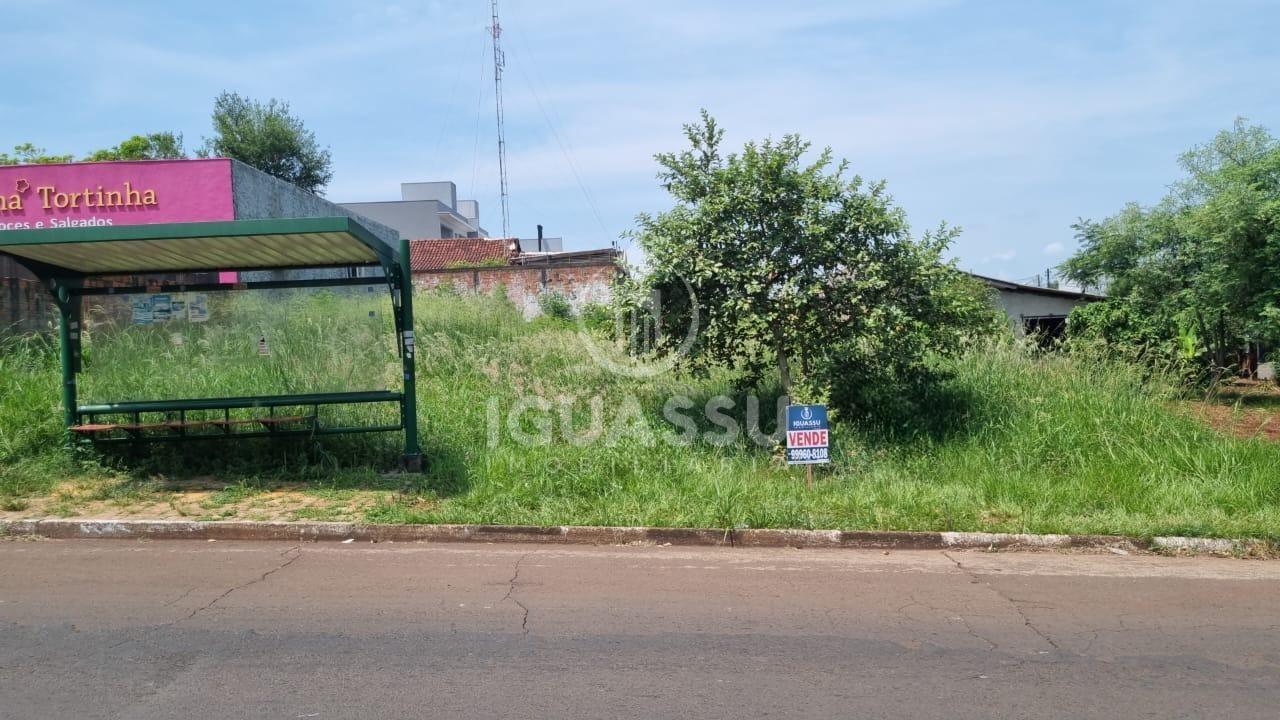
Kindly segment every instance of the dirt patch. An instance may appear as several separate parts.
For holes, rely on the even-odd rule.
[[[47,495],[21,498],[21,502],[0,506],[0,520],[13,520],[55,517],[212,520],[231,519],[266,521],[320,520],[361,521],[371,507],[390,499],[392,493],[372,490],[349,490],[337,492],[318,490],[299,484],[267,489],[220,483],[211,478],[173,483],[160,482],[132,485],[115,482],[64,483]]]
[[[1240,380],[1232,383],[1202,400],[1181,403],[1184,411],[1220,431],[1242,437],[1280,441],[1280,385],[1270,382]]]
[[[1192,412],[1200,419],[1216,429],[1242,437],[1257,437],[1274,441],[1280,441],[1280,412],[1260,409],[1246,409],[1210,403],[1195,403]]]

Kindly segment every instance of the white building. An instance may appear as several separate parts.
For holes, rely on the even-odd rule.
[[[1104,299],[1105,296],[1074,290],[1027,285],[969,273],[974,277],[982,281],[997,291],[997,305],[1006,312],[1013,332],[1018,336],[1036,333],[1049,337],[1059,337],[1066,331],[1066,320],[1072,310],[1077,306]]]
[[[487,231],[480,226],[478,201],[472,200],[458,200],[456,185],[450,181],[401,183],[401,199],[389,201],[338,203],[344,208],[397,230],[402,238],[477,238],[488,237]]]

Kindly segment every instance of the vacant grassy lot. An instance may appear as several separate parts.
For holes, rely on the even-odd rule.
[[[139,458],[106,457],[61,448],[55,348],[37,338],[9,341],[0,356],[0,517],[117,515],[263,518],[338,518],[364,521],[919,529],[1280,537],[1280,443],[1215,430],[1187,411],[1170,387],[1121,365],[1084,357],[1038,357],[1012,346],[982,347],[944,366],[951,378],[920,400],[922,409],[870,426],[837,425],[835,461],[808,490],[799,471],[782,466],[778,451],[726,433],[702,412],[708,400],[724,394],[735,401],[723,414],[743,422],[748,414],[728,375],[695,378],[669,373],[639,379],[614,373],[591,356],[576,326],[547,320],[526,322],[509,306],[494,299],[424,295],[418,300],[419,410],[429,469],[421,478],[391,475],[399,453],[398,437],[369,435],[315,442],[166,444]],[[189,326],[98,328],[91,333],[81,395],[84,401],[398,387],[388,316],[374,296],[320,294],[287,298],[242,297],[217,309],[211,323]],[[671,444],[663,434],[686,432],[663,416],[671,396],[689,398],[681,407],[698,434],[692,444]],[[772,431],[773,393],[761,399],[764,431]],[[391,411],[364,409],[354,422],[389,420]],[[257,335],[267,334],[273,354],[257,356]]]

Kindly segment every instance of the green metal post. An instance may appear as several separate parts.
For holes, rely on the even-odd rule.
[[[416,402],[416,386],[414,321],[413,310],[413,287],[409,240],[402,238],[399,245],[400,307],[402,332],[397,341],[401,343],[404,378],[403,385],[403,421],[405,436],[405,444],[402,466],[408,472],[420,472],[422,468],[422,454],[418,438]]]
[[[62,400],[64,411],[64,425],[67,430],[68,440],[71,436],[70,429],[76,423],[77,398],[76,377],[76,366],[74,354],[74,344],[78,341],[80,330],[78,326],[78,313],[74,313],[74,307],[80,302],[78,298],[71,298],[66,287],[59,286],[55,292],[60,315],[59,329],[60,333],[60,359],[62,375]]]

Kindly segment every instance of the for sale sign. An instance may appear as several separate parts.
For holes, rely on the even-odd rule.
[[[829,463],[829,426],[826,405],[791,405],[787,407],[786,450],[786,457],[788,464],[818,464]]]

